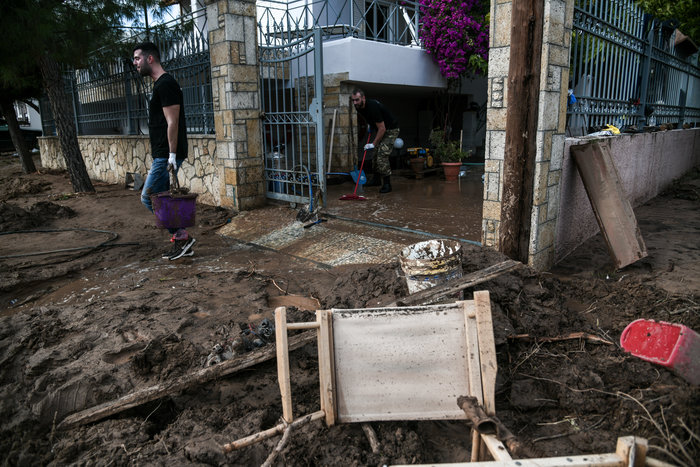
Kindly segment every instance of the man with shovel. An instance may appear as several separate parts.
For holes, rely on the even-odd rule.
[[[387,193],[392,191],[390,180],[391,170],[389,159],[394,143],[400,132],[398,122],[386,106],[374,99],[366,99],[364,92],[361,88],[355,88],[352,92],[352,101],[358,113],[364,117],[370,127],[373,138],[363,147],[367,151],[376,150],[373,160],[374,175],[364,186],[381,186],[379,193]]]
[[[154,83],[152,95],[149,104],[149,116],[148,120],[151,151],[153,162],[143,187],[141,198],[142,203],[153,213],[151,195],[169,190],[170,186],[169,171],[172,171],[175,177],[180,166],[187,157],[188,151],[184,109],[183,93],[175,78],[164,70],[160,62],[160,53],[156,45],[150,42],[145,42],[135,46],[133,50],[133,64],[141,76],[150,76]],[[163,258],[173,260],[194,254],[192,247],[196,240],[183,228],[178,229],[168,229],[171,235],[172,247],[163,254]]]

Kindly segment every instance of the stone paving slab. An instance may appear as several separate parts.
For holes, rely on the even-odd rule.
[[[324,222],[305,229],[303,223],[296,220],[296,212],[286,207],[274,206],[252,211],[246,211],[233,218],[231,222],[220,229],[219,233],[239,240],[310,260],[333,267],[350,264],[378,264],[396,259],[403,247],[426,239],[422,236],[393,231],[385,228],[357,224],[351,221],[330,218]]]

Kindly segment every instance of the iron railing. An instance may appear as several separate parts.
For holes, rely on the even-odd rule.
[[[585,0],[577,0],[575,7],[570,69],[570,93],[567,120],[567,134],[575,137],[611,124],[622,129],[641,128],[646,125],[700,123],[700,69],[697,65],[697,55],[689,57],[674,42],[678,34],[673,22],[662,22],[645,13],[633,0],[616,0],[608,2],[592,2]]]
[[[284,44],[309,34],[313,29],[320,28],[322,32],[324,41],[347,37],[351,37],[402,45],[420,45],[419,35],[420,17],[420,4],[412,0],[295,0],[288,1],[261,0],[256,3],[259,33],[261,38],[260,46],[275,46]]]
[[[123,57],[112,61],[93,61],[88,68],[75,70],[71,69],[65,70],[66,93],[72,100],[76,127],[79,135],[141,134],[147,126],[148,104],[153,84],[151,80],[142,78],[132,65],[131,47],[148,39],[158,45],[161,55],[161,61],[165,69],[176,78],[183,91],[185,116],[188,132],[192,134],[210,134],[214,132],[210,63],[205,8],[154,28],[145,29],[122,40]],[[45,97],[40,102],[44,135],[55,135],[55,126],[48,101]]]

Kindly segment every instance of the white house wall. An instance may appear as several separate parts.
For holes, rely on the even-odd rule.
[[[323,46],[323,62],[324,74],[347,73],[349,81],[435,88],[445,88],[446,80],[441,75],[437,66],[423,49],[352,38],[344,38],[337,40],[325,42]]]

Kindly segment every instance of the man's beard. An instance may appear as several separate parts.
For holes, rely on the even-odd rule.
[[[145,63],[140,67],[139,72],[139,74],[144,77],[149,76],[151,75],[151,71],[152,71],[151,67],[146,63]]]

